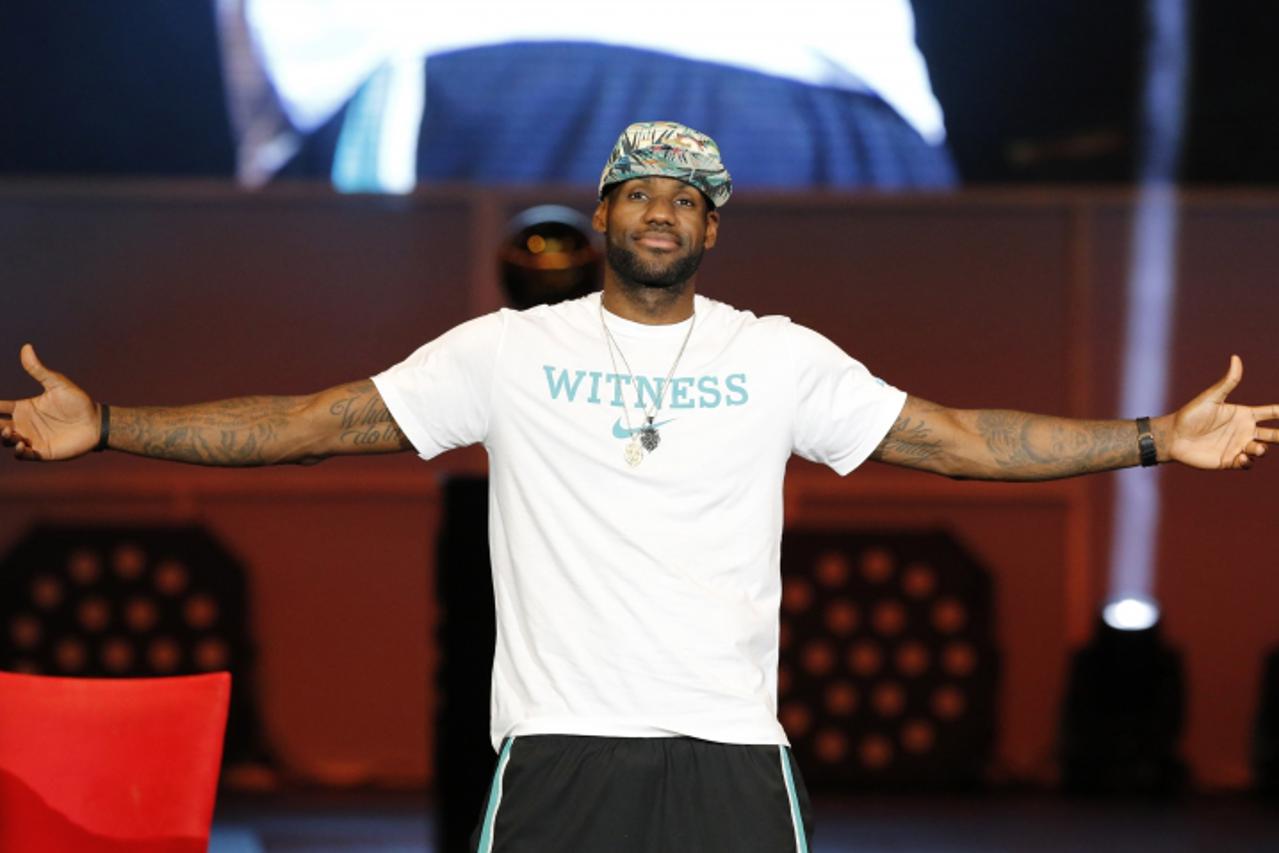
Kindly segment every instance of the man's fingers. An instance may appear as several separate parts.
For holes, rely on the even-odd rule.
[[[1225,376],[1209,389],[1210,397],[1214,402],[1224,403],[1229,395],[1241,381],[1243,374],[1243,368],[1242,361],[1238,355],[1232,355],[1229,368]]]
[[[20,359],[23,367],[30,375],[46,389],[56,387],[61,379],[60,375],[46,368],[39,359],[32,344],[28,343],[21,348]]]
[[[1250,411],[1255,421],[1265,421],[1279,419],[1279,404],[1273,404],[1269,405],[1250,407]]]
[[[1256,440],[1261,442],[1274,443],[1279,443],[1279,429],[1269,428],[1258,428],[1254,434]]]
[[[1266,445],[1259,441],[1254,441],[1249,443],[1245,449],[1245,452],[1252,457],[1258,457],[1263,456],[1266,452]]]
[[[0,444],[7,446],[14,446],[20,444],[30,448],[30,442],[28,438],[22,434],[18,432],[11,422],[0,422]]]

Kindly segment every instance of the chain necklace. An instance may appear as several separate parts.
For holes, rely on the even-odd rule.
[[[653,422],[662,405],[666,391],[688,343],[695,325],[696,314],[694,313],[685,336],[664,381],[659,389],[657,398],[651,410],[647,405],[643,405],[645,421],[638,429],[632,428],[628,406],[622,405],[629,439],[624,451],[623,458],[630,467],[636,467],[643,461],[644,453],[654,451],[660,443],[661,438],[657,427]],[[600,321],[605,335],[614,374],[618,376],[617,357],[620,356],[637,396],[637,403],[644,404],[638,383],[623,351],[611,332],[605,320],[602,297],[599,306]]]

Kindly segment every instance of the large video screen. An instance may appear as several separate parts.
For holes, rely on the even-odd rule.
[[[580,0],[560,0],[549,4],[496,0],[452,12],[441,4],[382,0],[228,0],[219,5],[219,28],[241,182],[256,186],[284,173],[326,169],[338,187],[358,191],[405,192],[423,182],[592,183],[620,130],[633,121],[672,119],[715,136],[738,183],[757,187],[944,186],[954,182],[941,113],[916,41],[910,0],[790,0],[784,11],[728,0],[635,10]]]

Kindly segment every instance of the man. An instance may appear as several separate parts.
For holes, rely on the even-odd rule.
[[[482,441],[491,457],[491,544],[498,623],[491,730],[500,759],[475,842],[479,851],[775,851],[808,849],[807,801],[776,718],[782,477],[788,456],[795,452],[846,474],[868,458],[960,478],[1036,480],[1174,460],[1202,468],[1247,468],[1279,434],[1259,422],[1279,417],[1279,406],[1247,407],[1225,402],[1243,373],[1237,356],[1225,377],[1174,414],[1134,421],[1085,421],[1005,411],[950,409],[890,388],[826,339],[781,317],[757,317],[694,293],[702,252],[713,247],[732,183],[712,139],[673,122],[649,122],[627,127],[604,169],[593,225],[608,236],[604,293],[526,312],[500,311],[455,328],[373,379],[301,397],[256,397],[174,408],[109,408],[41,364],[28,344],[22,364],[46,389],[39,398],[0,402],[0,437],[23,459],[67,459],[97,448],[210,465],[304,464],[336,455],[417,450],[423,457]]]

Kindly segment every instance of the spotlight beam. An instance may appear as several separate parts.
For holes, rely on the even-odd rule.
[[[1161,414],[1166,403],[1176,289],[1175,265],[1178,223],[1175,184],[1184,125],[1185,97],[1189,67],[1188,3],[1184,0],[1147,0],[1148,31],[1138,198],[1133,222],[1129,260],[1127,312],[1120,409],[1125,416]],[[1128,598],[1153,602],[1154,572],[1160,511],[1158,470],[1133,469],[1119,473],[1110,563],[1109,602]]]

